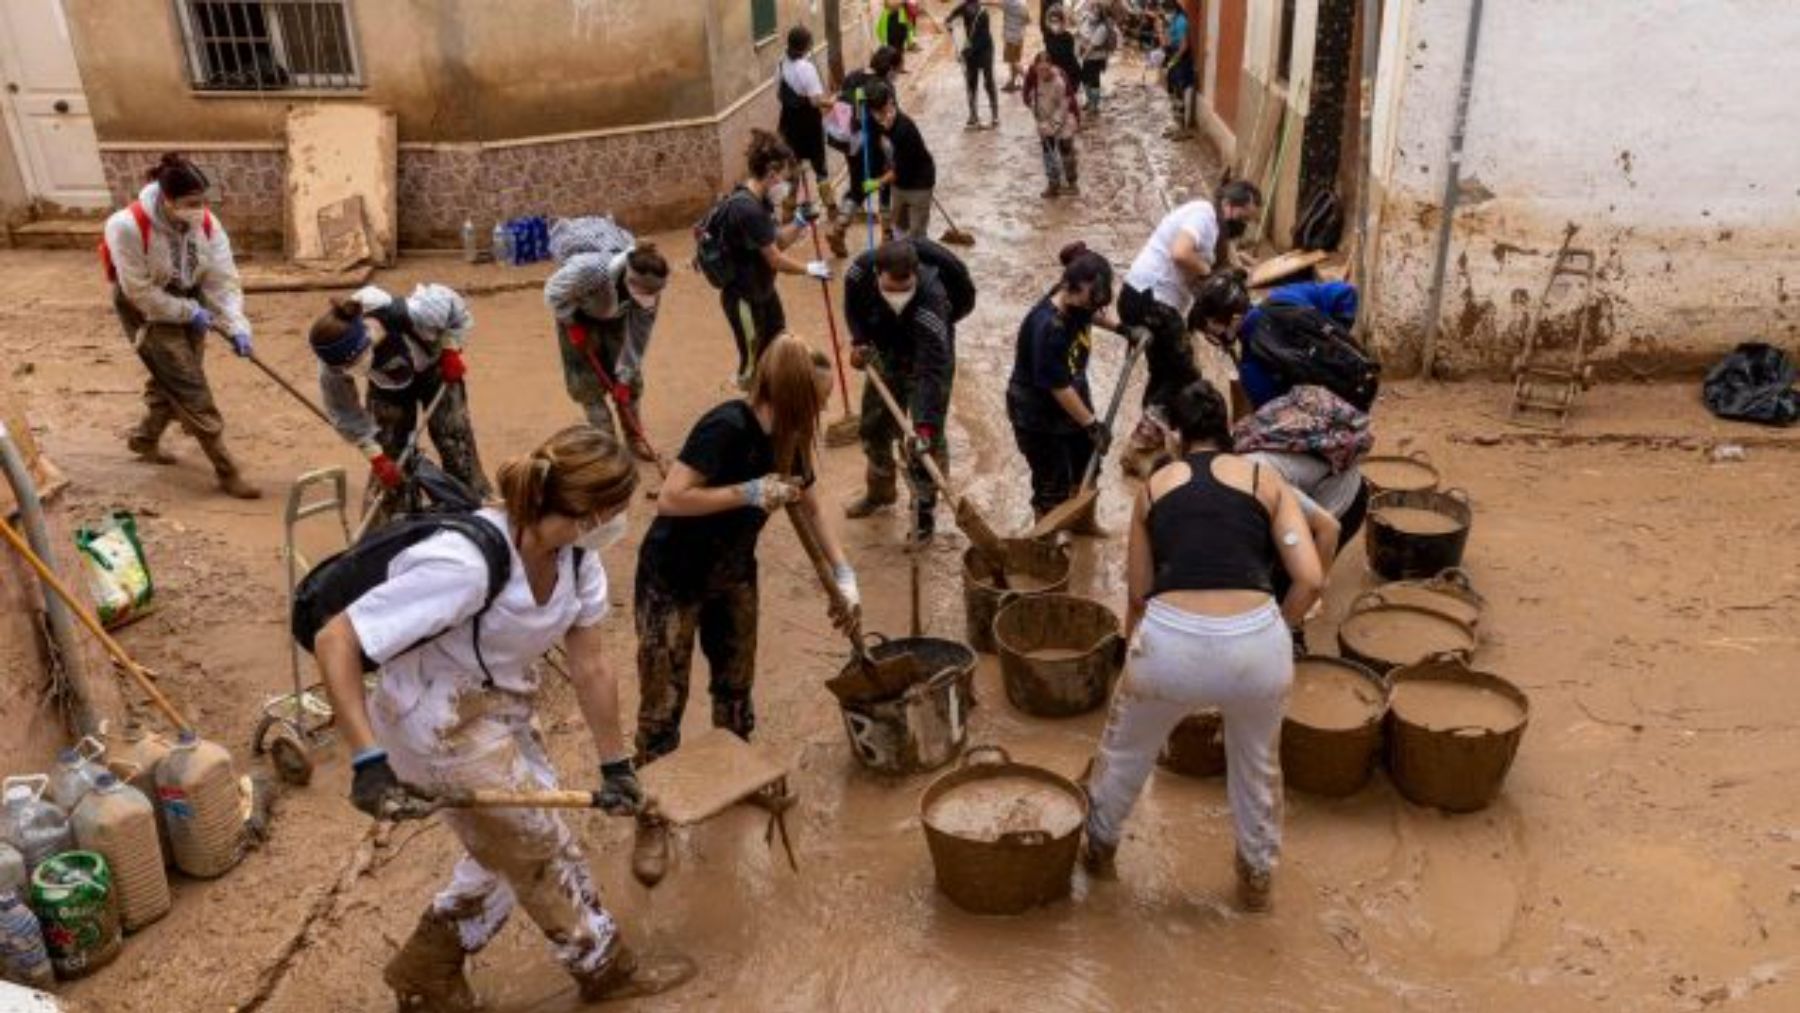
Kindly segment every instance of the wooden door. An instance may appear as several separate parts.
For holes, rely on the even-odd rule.
[[[100,159],[98,143],[81,82],[61,0],[0,0],[0,107],[32,198],[70,207],[106,207],[111,203]]]

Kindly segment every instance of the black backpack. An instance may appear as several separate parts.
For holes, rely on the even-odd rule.
[[[714,288],[721,290],[731,287],[737,279],[736,265],[732,256],[731,243],[727,233],[727,213],[732,201],[748,194],[740,189],[732,192],[714,204],[693,228],[695,243],[694,265]]]
[[[1292,229],[1293,247],[1302,250],[1335,251],[1342,240],[1345,223],[1341,202],[1334,187],[1327,187],[1316,191]]]
[[[1265,302],[1260,308],[1257,323],[1243,336],[1243,355],[1263,366],[1286,388],[1310,384],[1325,387],[1361,411],[1370,411],[1379,390],[1380,365],[1369,359],[1338,324],[1312,306]]]
[[[971,273],[964,262],[946,247],[928,238],[914,237],[911,241],[916,248],[920,261],[936,270],[950,302],[952,323],[961,321],[975,310],[977,292]]]

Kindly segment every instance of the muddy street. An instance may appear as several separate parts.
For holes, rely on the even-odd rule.
[[[1741,463],[1711,463],[1705,450],[1743,435],[1706,415],[1689,384],[1604,386],[1589,394],[1566,438],[1534,438],[1502,424],[1509,389],[1493,383],[1389,383],[1374,414],[1379,453],[1427,452],[1476,509],[1466,566],[1489,603],[1477,667],[1505,675],[1531,694],[1530,730],[1499,802],[1477,815],[1449,816],[1404,802],[1382,775],[1346,801],[1288,793],[1286,840],[1270,916],[1243,916],[1231,905],[1233,840],[1223,781],[1155,774],[1128,826],[1115,883],[1077,878],[1071,899],[1014,919],[968,916],[935,890],[918,811],[930,774],[897,781],[868,774],[852,756],[836,703],[822,685],[845,661],[806,557],[786,524],[771,524],[763,545],[757,738],[792,764],[797,875],[765,840],[766,815],[744,807],[676,834],[673,872],[653,894],[629,876],[630,821],[573,815],[604,899],[640,950],[680,949],[701,967],[691,985],[635,1007],[647,1010],[1480,1010],[1800,1009],[1800,698],[1785,681],[1800,640],[1800,513],[1792,505],[1800,431],[1758,433]],[[121,437],[137,412],[141,369],[120,336],[89,253],[0,252],[0,354],[86,516],[121,507],[139,515],[162,606],[121,638],[210,737],[230,746],[244,765],[261,704],[290,678],[280,508],[293,477],[327,465],[362,472],[359,456],[243,364],[217,352],[209,364],[234,447],[270,498],[246,504],[218,497],[195,445],[172,439],[181,466],[161,469],[131,459]],[[116,1013],[250,1009],[297,1013],[390,1008],[379,971],[449,874],[459,846],[439,822],[405,824],[378,841],[347,800],[348,758],[328,752],[312,784],[280,798],[272,839],[223,880],[178,883],[173,913],[132,938],[114,966],[62,990],[79,1008]],[[1078,238],[1123,266],[1167,207],[1203,192],[1218,166],[1200,145],[1163,140],[1169,113],[1160,88],[1132,61],[1114,67],[1106,111],[1081,133],[1084,197],[1044,202],[1030,113],[1004,94],[1001,130],[965,132],[961,72],[941,58],[912,74],[905,100],[940,163],[939,197],[979,243],[967,253],[981,301],[959,329],[951,471],[1003,533],[1029,526],[1028,484],[1004,417],[1004,383],[1020,318],[1056,277],[1056,250]],[[477,267],[421,256],[376,279],[391,292],[438,280],[471,294],[470,392],[475,425],[489,469],[581,416],[566,397],[538,268]],[[649,357],[645,417],[653,442],[672,454],[696,417],[731,394],[732,347],[711,288],[678,268]],[[1027,717],[1007,703],[994,657],[981,656],[970,739],[1074,777],[1093,752],[1105,712],[1054,721]],[[495,1011],[575,1010],[575,989],[525,917],[473,961],[473,983]],[[843,526],[862,580],[867,628],[904,636],[910,619],[904,509]],[[313,377],[305,326],[326,305],[323,292],[250,295],[262,356],[291,378]],[[603,629],[630,716],[636,707],[630,596],[637,543],[654,505],[641,496],[632,507],[633,536],[605,554],[614,608]],[[1075,589],[1121,611],[1126,490],[1109,468],[1099,516],[1116,537],[1078,543]],[[923,562],[927,634],[964,640],[960,536],[945,515]],[[542,711],[552,755],[568,787],[594,787],[597,760],[570,688],[552,677]],[[1349,601],[1372,584],[1360,541],[1339,558],[1311,643],[1328,646]],[[821,349],[828,341],[816,284],[782,279],[791,326]],[[822,485],[833,508],[860,489],[863,459],[855,447],[828,451]],[[1111,392],[1123,349],[1103,341],[1095,354],[1095,393]],[[682,230],[655,237],[677,265],[688,263],[692,239]],[[684,724],[697,733],[710,718],[697,686]],[[308,545],[331,546],[334,532],[312,530]]]

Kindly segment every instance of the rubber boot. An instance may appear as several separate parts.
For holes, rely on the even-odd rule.
[[[401,1013],[470,1013],[480,1007],[463,973],[465,955],[456,928],[446,917],[428,909],[407,941],[383,969],[383,980],[393,990]]]
[[[1272,873],[1267,870],[1255,870],[1239,851],[1235,857],[1237,880],[1237,898],[1239,907],[1247,913],[1266,913],[1272,908]]]
[[[159,465],[172,465],[179,462],[176,457],[160,447],[159,441],[134,433],[127,440],[128,449],[139,458],[146,462]]]
[[[1100,525],[1097,519],[1097,506],[1097,498],[1072,520],[1066,529],[1070,534],[1087,537],[1100,538],[1108,537],[1110,533]]]
[[[646,888],[653,888],[666,877],[669,861],[669,840],[668,825],[665,820],[654,816],[640,815],[637,821],[631,860],[631,865],[634,878]]]
[[[600,1002],[613,997],[615,993],[631,985],[638,963],[636,956],[620,937],[615,935],[609,947],[610,953],[596,969],[589,972],[572,974],[578,985],[581,1001],[588,1003]]]
[[[871,516],[879,510],[897,502],[897,473],[893,468],[883,469],[870,464],[867,470],[865,493],[845,507],[845,516],[851,519],[862,519]]]
[[[215,468],[220,488],[228,495],[239,499],[252,500],[261,498],[261,490],[244,479],[235,461],[225,446],[221,436],[214,435],[198,438],[202,448]]]

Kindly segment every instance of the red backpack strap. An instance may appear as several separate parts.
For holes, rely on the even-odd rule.
[[[213,235],[214,221],[209,209],[203,210],[203,236],[210,241]]]
[[[153,224],[147,211],[140,200],[134,200],[128,207],[140,231],[142,246],[144,254],[149,254]]]

